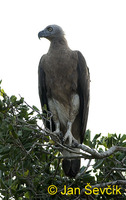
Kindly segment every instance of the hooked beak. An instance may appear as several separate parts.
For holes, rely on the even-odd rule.
[[[44,29],[42,32],[41,30],[38,34],[38,37],[39,39],[46,36]]]

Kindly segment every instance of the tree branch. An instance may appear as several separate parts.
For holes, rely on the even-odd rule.
[[[68,151],[69,152],[76,154],[76,158],[77,157],[79,156],[84,158],[87,159],[102,159],[108,157],[118,151],[125,152],[126,152],[126,147],[116,146],[111,147],[110,149],[104,152],[99,153],[99,152],[94,149],[92,149],[89,147],[83,144],[79,144],[75,147],[80,149],[83,151],[81,152],[77,152],[72,148],[66,145],[63,145],[62,142],[58,136],[48,129],[42,130],[44,129],[40,129],[42,128],[38,126],[38,128],[43,135],[45,136],[46,134],[49,135],[59,148],[60,151],[64,149]],[[34,109],[24,101],[26,105],[32,109],[32,110],[36,112],[42,116],[39,111],[37,111]],[[50,118],[50,122],[51,124],[51,119],[52,115]],[[61,159],[61,157],[58,158]],[[54,145],[53,146],[54,148]]]
[[[118,151],[125,152],[126,152],[126,147],[116,146],[111,147],[110,149],[104,152],[100,153],[95,150],[90,148],[85,145],[79,144],[78,147],[80,149],[84,151],[85,151],[90,154],[91,158],[102,159],[108,157]]]

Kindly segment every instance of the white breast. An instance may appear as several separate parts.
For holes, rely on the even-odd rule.
[[[78,94],[74,94],[71,96],[71,100],[69,104],[69,105],[64,106],[62,103],[53,98],[54,99],[49,99],[49,106],[51,112],[52,112],[54,119],[55,117],[54,121],[55,121],[56,117],[58,121],[61,121],[59,122],[66,126],[67,126],[68,121],[74,122],[75,118],[79,111],[80,102],[79,100],[79,96]]]

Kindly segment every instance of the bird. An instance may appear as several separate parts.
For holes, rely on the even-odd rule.
[[[84,57],[80,51],[75,50],[71,50],[68,45],[63,29],[58,25],[53,24],[48,26],[38,33],[38,39],[45,38],[50,41],[50,46],[48,52],[42,56],[39,62],[38,71],[38,84],[39,96],[42,109],[46,105],[47,110],[52,113],[52,129],[53,133],[57,135],[61,132],[63,135],[63,142],[71,147],[75,146],[74,150],[77,154],[66,151],[68,150],[63,150],[62,153],[64,157],[62,161],[62,167],[65,175],[71,178],[75,178],[79,171],[81,162],[80,158],[77,158],[80,151],[80,149],[76,147],[76,144],[82,144],[84,139],[84,134],[85,134],[88,116],[89,110],[90,88],[90,73]],[[45,127],[49,128],[49,124],[47,122]]]

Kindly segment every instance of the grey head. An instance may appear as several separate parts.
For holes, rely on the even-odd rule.
[[[59,37],[63,37],[64,36],[64,32],[60,26],[56,25],[50,25],[48,26],[43,30],[38,33],[38,37],[39,39],[43,37],[46,38],[51,41],[52,40]]]

